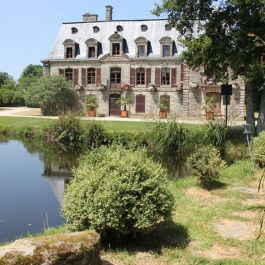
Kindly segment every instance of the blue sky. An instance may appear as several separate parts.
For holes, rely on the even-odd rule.
[[[150,12],[154,7],[154,3],[160,3],[160,0],[134,0],[130,1],[120,0],[48,0],[41,1],[35,0],[9,0],[1,2],[0,15],[0,72],[5,71],[17,79],[20,75],[23,69],[29,64],[40,64],[40,60],[45,58],[51,49],[61,23],[63,22],[82,21],[82,15],[87,12],[94,13],[99,15],[99,20],[105,20],[105,5],[111,4],[114,8],[113,13],[113,19],[132,19],[155,18]]]

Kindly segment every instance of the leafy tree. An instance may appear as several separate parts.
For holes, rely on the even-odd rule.
[[[27,92],[27,96],[26,98],[27,102],[33,102],[38,103],[41,107],[42,113],[45,115],[52,115],[50,116],[59,115],[71,111],[78,111],[80,106],[79,102],[79,98],[76,92],[72,88],[72,84],[66,80],[61,76],[53,76],[51,77],[42,77],[38,79],[38,80],[31,84],[30,88]]]
[[[30,64],[24,69],[18,81],[18,86],[19,90],[23,91],[27,91],[30,87],[32,83],[33,83],[38,79],[43,76],[43,69],[41,65],[36,65]]]
[[[15,82],[12,76],[11,77],[8,73],[4,72],[0,72],[0,88],[8,81],[13,81]]]
[[[204,67],[205,74],[212,77],[216,80],[227,81],[230,74],[229,68],[232,70],[234,77],[240,75],[245,77],[246,85],[247,121],[251,126],[254,134],[255,129],[254,114],[254,102],[253,97],[258,88],[255,86],[259,83],[260,87],[264,87],[264,66],[261,61],[264,51],[264,46],[257,47],[248,33],[252,33],[264,40],[265,16],[265,0],[224,0],[220,1],[210,0],[163,0],[161,5],[157,5],[154,14],[158,15],[166,13],[171,24],[180,32],[182,42],[187,48],[183,55],[184,60],[193,68]],[[261,115],[259,121],[258,131],[265,129],[265,119],[264,121],[265,107],[262,99],[261,101],[260,110]],[[262,71],[262,79],[260,83],[256,81],[258,71]],[[263,98],[265,99],[265,89],[262,88]]]

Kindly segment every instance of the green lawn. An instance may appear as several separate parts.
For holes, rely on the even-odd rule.
[[[120,248],[114,248],[109,245],[107,248],[102,250],[101,256],[108,264],[131,265],[145,264],[146,265],[239,265],[260,265],[265,264],[265,235],[259,240],[252,239],[244,240],[224,238],[216,231],[215,226],[225,220],[237,221],[246,223],[250,223],[258,229],[260,219],[259,214],[262,213],[262,207],[258,206],[246,206],[243,201],[261,198],[257,195],[239,192],[239,187],[251,187],[255,189],[254,181],[259,177],[252,173],[250,161],[240,161],[222,171],[219,185],[214,189],[210,191],[206,191],[198,187],[195,178],[191,177],[175,180],[171,180],[169,184],[172,192],[175,198],[175,205],[173,217],[173,221],[159,228],[154,234],[145,236],[140,240],[133,243],[129,243]],[[44,235],[52,235],[68,231],[63,227],[46,231]],[[243,214],[251,212],[257,214],[257,217],[247,216],[237,216],[234,214]]]

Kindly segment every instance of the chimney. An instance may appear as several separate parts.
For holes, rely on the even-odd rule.
[[[112,19],[113,7],[111,5],[107,5],[106,8],[106,21],[112,21]]]
[[[98,15],[97,14],[85,13],[83,16],[83,22],[94,22],[98,20]]]

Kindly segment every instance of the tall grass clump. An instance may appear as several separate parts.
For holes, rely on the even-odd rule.
[[[169,153],[172,154],[179,154],[184,151],[188,148],[189,138],[189,131],[182,126],[184,125],[179,124],[173,120],[168,122],[156,122],[153,127],[151,131],[147,133],[147,142],[150,150],[156,152],[154,153],[163,154]]]
[[[94,121],[89,121],[85,123],[84,130],[84,143],[86,147],[98,147],[101,145],[106,143],[107,141],[107,133],[105,129],[101,123]]]
[[[67,189],[65,195],[65,202],[63,213],[71,229],[76,230],[94,229],[103,235],[111,237],[135,235],[152,231],[160,224],[170,217],[173,206],[173,197],[168,188],[165,171],[160,164],[156,163],[150,158],[144,149],[139,149],[134,151],[120,146],[114,145],[110,147],[104,146],[93,150],[83,157],[79,166],[74,172],[74,177]]]
[[[227,138],[227,129],[224,122],[222,121],[214,121],[205,125],[204,129],[202,131],[203,135],[202,136],[202,141],[203,143],[208,145],[212,145],[217,148],[220,149],[224,147],[225,142]]]
[[[45,133],[45,139],[49,142],[57,145],[63,149],[68,150],[75,149],[73,148],[81,147],[84,137],[84,129],[82,125],[80,120],[73,114],[69,114],[69,115],[59,117],[59,119],[55,121],[48,127],[46,132]]]

